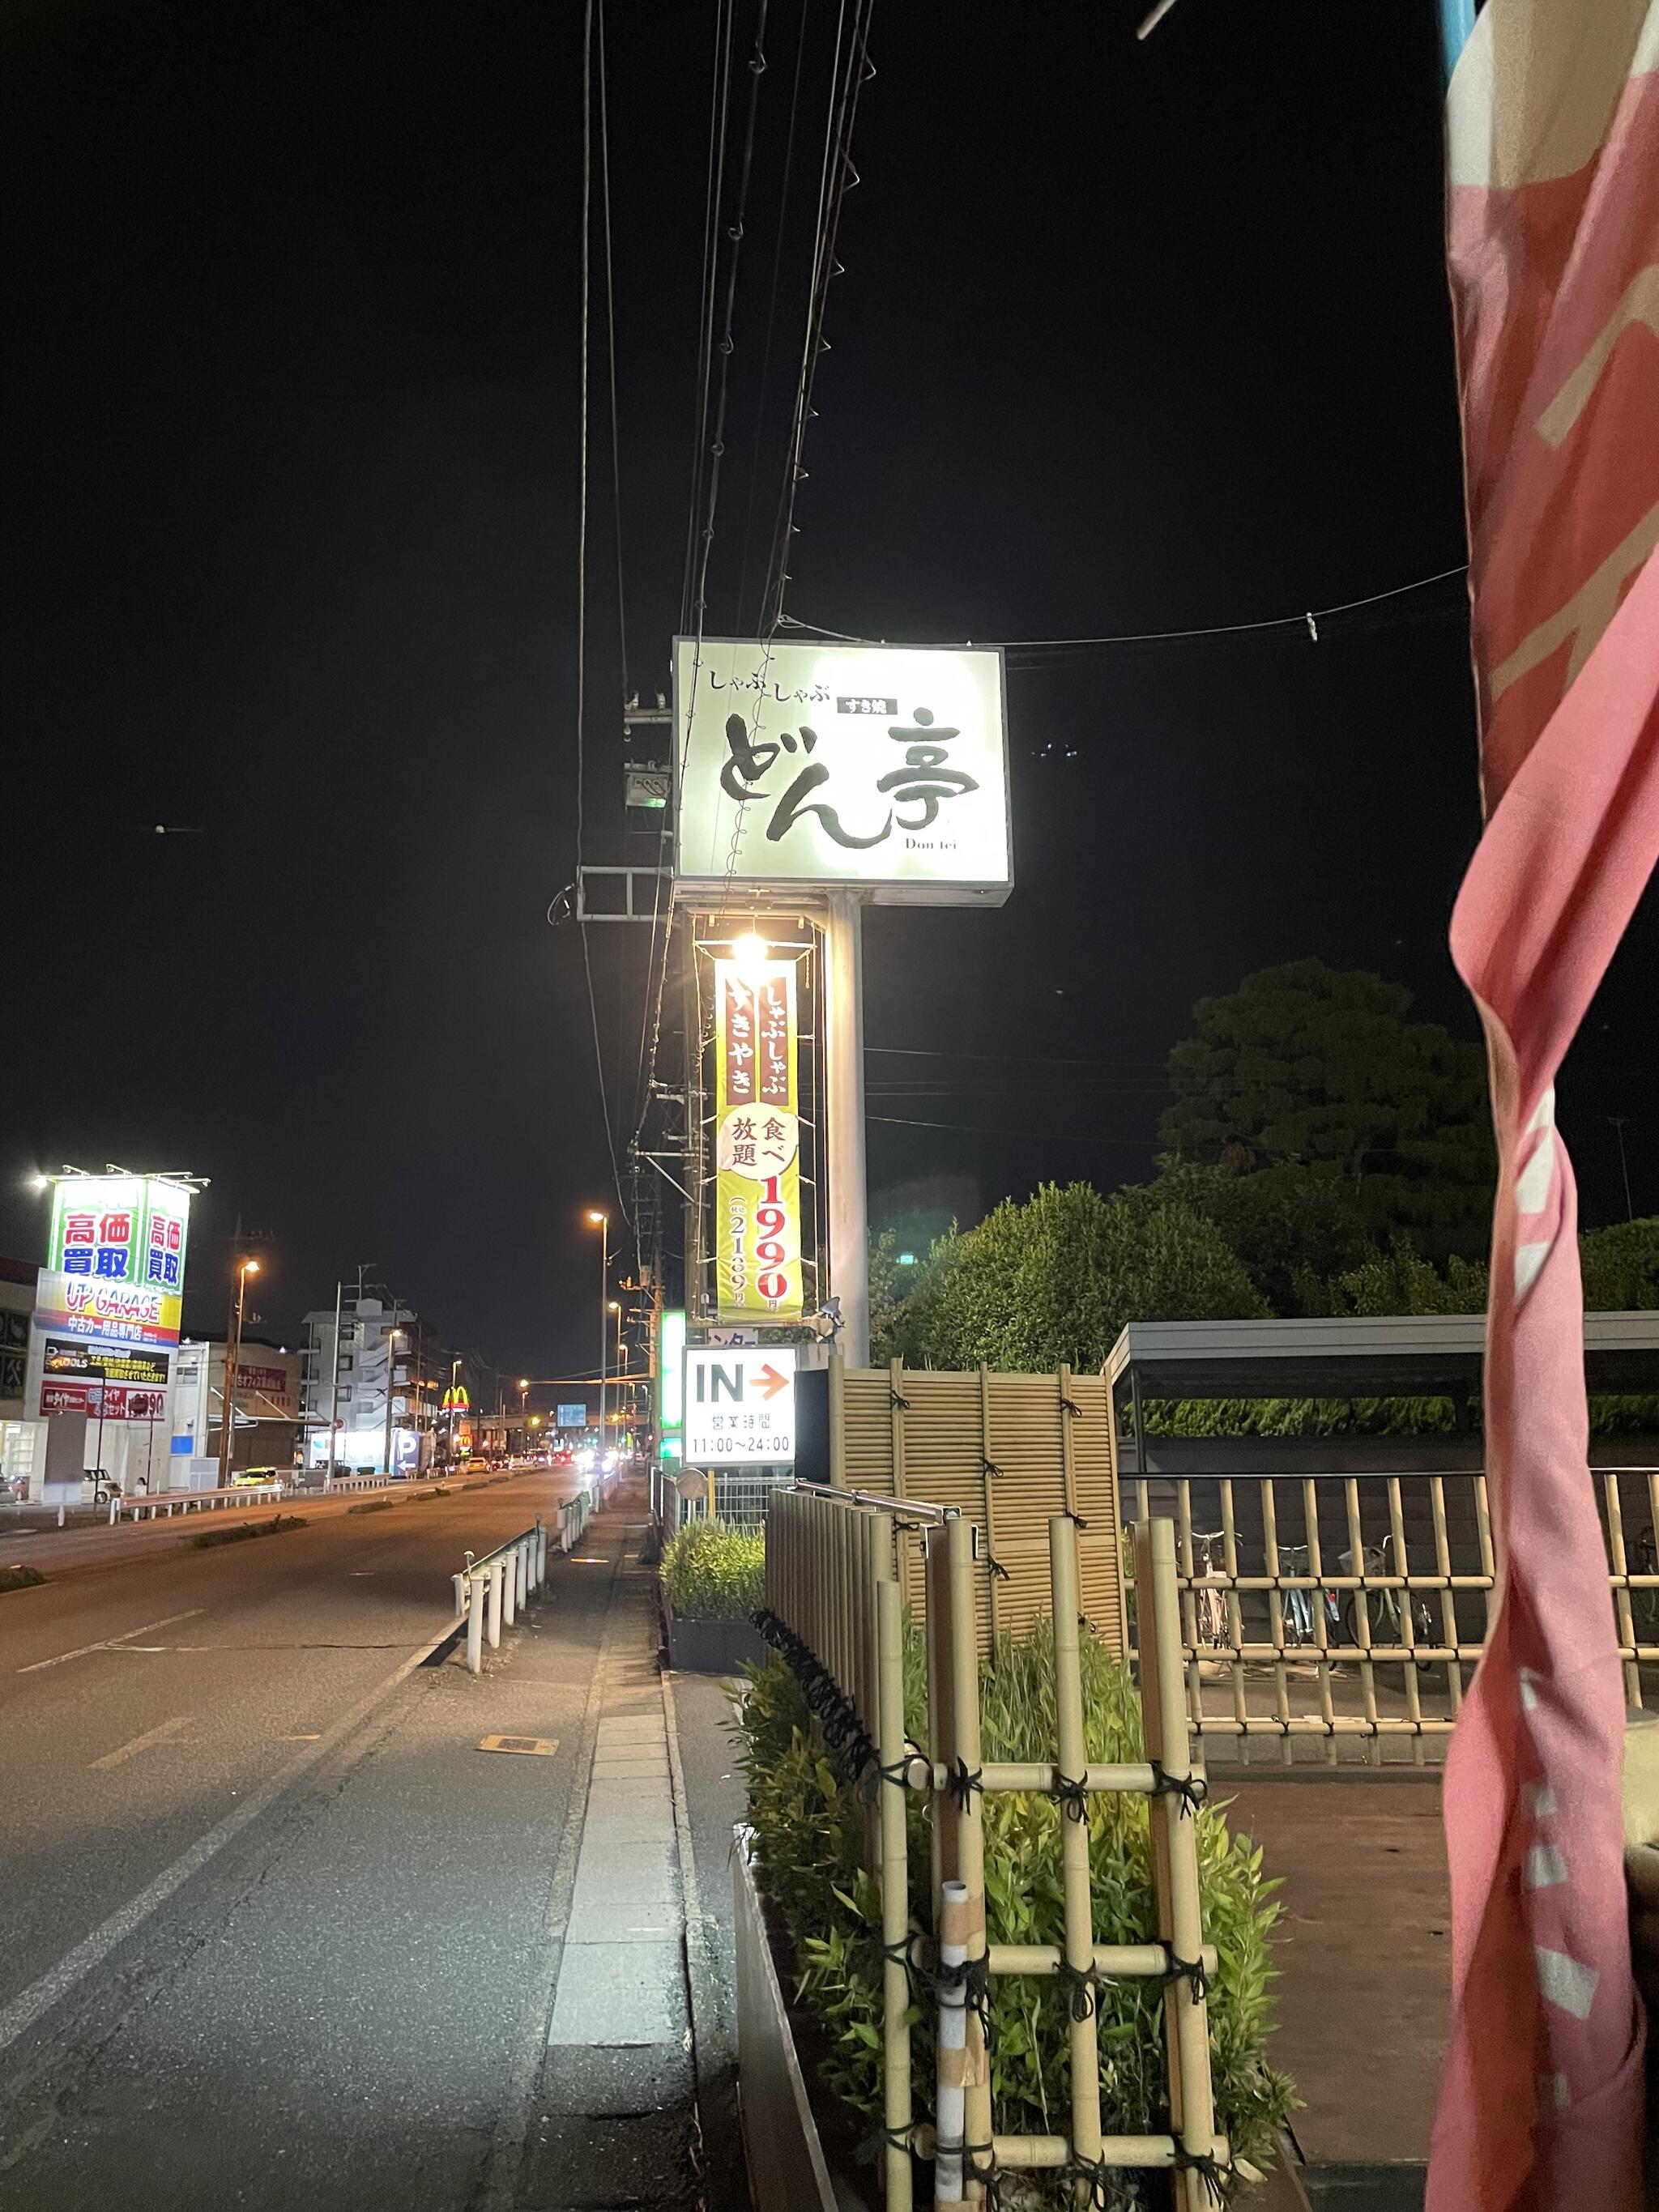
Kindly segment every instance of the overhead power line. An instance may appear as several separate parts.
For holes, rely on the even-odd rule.
[[[1015,1130],[872,1114],[866,1117],[870,1121],[884,1125],[948,1131],[1003,1138],[1017,1142],[1030,1140],[1096,1145],[1146,1152],[1152,1149],[1152,1141],[1146,1138],[1108,1137],[1089,1133],[1043,1132],[1028,1129]]]
[[[585,823],[585,750],[587,539],[589,495],[589,423],[592,120],[594,0],[586,0],[583,37],[582,155],[580,355],[580,380],[576,665],[576,876],[580,884]],[[629,1217],[617,1164],[597,1012],[587,926],[585,920],[579,922],[596,1071],[607,1147],[617,1200],[624,1220]]]
[[[1022,653],[1108,647],[1135,644],[1171,641],[1290,629],[1306,629],[1314,643],[1318,641],[1318,623],[1403,597],[1467,573],[1467,562],[1461,562],[1411,581],[1358,598],[1294,613],[1241,622],[1073,637],[927,641],[930,644],[948,643],[962,647],[979,646]],[[861,646],[895,644],[901,641],[854,635],[785,615],[781,618],[786,627],[809,631],[816,635]]]

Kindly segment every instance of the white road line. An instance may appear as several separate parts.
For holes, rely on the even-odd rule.
[[[441,1632],[415,1651],[392,1673],[313,1744],[307,1746],[149,1884],[0,2010],[0,2051],[3,2051],[76,1985],[220,1850],[321,1759],[454,1632],[447,1623]]]
[[[167,1741],[189,1724],[192,1716],[175,1717],[138,1735],[116,1749],[90,1762],[88,1771],[100,1771],[114,1768],[148,1748]]]
[[[132,1638],[200,1614],[206,1609],[198,1607],[139,1626],[116,1637],[100,1640],[17,1669],[19,1674],[40,1671],[94,1652],[118,1648]]]

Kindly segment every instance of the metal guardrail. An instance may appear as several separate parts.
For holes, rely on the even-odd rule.
[[[170,1518],[175,1509],[181,1512],[280,1502],[287,1487],[281,1480],[269,1483],[237,1485],[200,1491],[187,1490],[127,1493],[109,1499],[108,1525],[114,1527],[120,1517],[154,1518],[161,1514]]]
[[[1361,1741],[1368,1763],[1382,1765],[1386,1739],[1408,1741],[1413,1764],[1425,1765],[1429,1746],[1449,1735],[1484,1644],[1495,1576],[1486,1478],[1480,1471],[1436,1473],[1325,1473],[1134,1478],[1136,1513],[1159,1512],[1173,1492],[1188,1725],[1212,1744],[1232,1740],[1245,1759],[1252,1741],[1273,1741],[1283,1765],[1294,1764],[1296,1739],[1316,1739],[1327,1764],[1336,1765],[1341,1740]],[[1643,1705],[1642,1667],[1659,1664],[1659,1468],[1594,1468],[1628,1701]]]
[[[583,1491],[561,1503],[558,1508],[559,1518],[558,1548],[568,1556],[582,1540],[587,1530],[592,1508],[592,1493]]]
[[[465,1568],[453,1576],[457,1620],[465,1620],[467,1628],[467,1666],[475,1676],[482,1670],[483,1638],[487,1634],[490,1650],[499,1649],[503,1625],[510,1628],[534,1591],[545,1584],[548,1543],[546,1528],[538,1516],[532,1527],[477,1559],[468,1550]]]

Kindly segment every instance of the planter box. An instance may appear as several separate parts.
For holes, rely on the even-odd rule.
[[[748,1853],[748,1831],[736,1829],[733,1852],[736,1996],[740,2110],[751,2194],[756,2212],[866,2212],[866,2201],[832,2179],[797,2051],[769,1942],[762,1901],[755,1886]]]
[[[664,1600],[670,1666],[675,1670],[725,1675],[737,1674],[746,1662],[762,1662],[766,1649],[757,1632],[747,1621],[716,1621],[678,1616]]]

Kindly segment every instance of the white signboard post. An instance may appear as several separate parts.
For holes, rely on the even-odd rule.
[[[795,1455],[795,1351],[792,1346],[757,1349],[689,1347],[685,1354],[684,1462],[690,1467],[793,1462]]]
[[[1001,905],[1013,884],[1002,653],[992,648],[863,647],[787,641],[675,640],[676,884],[682,892],[726,886],[857,887],[877,903]]]

